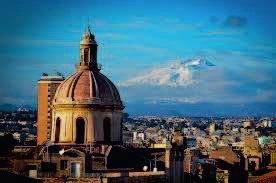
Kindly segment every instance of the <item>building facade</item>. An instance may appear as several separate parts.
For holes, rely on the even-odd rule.
[[[60,74],[53,75],[49,75],[44,73],[38,82],[38,118],[37,123],[38,121],[37,130],[37,144],[39,145],[46,141],[50,139],[51,128],[52,116],[52,111],[51,107],[52,103],[56,90],[60,84],[61,84],[64,79],[64,77]]]

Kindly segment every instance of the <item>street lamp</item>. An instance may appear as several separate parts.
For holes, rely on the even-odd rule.
[[[147,159],[148,162],[149,160],[149,171],[157,172],[158,171],[157,166],[156,154],[155,153],[154,163],[154,167],[152,171],[152,163],[153,159]],[[147,171],[148,170],[148,166],[144,166],[143,169],[143,171]]]
[[[156,159],[156,155],[155,153],[154,163],[154,167],[153,172],[157,172]]]

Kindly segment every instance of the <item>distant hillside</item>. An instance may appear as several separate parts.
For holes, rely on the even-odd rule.
[[[17,108],[17,106],[12,104],[0,104],[0,111],[15,111]]]
[[[276,103],[252,103],[241,105],[230,104],[198,103],[192,104],[170,103],[155,103],[149,104],[141,102],[137,102],[133,103],[125,103],[126,107],[125,112],[126,112],[133,116],[140,115],[147,115],[170,116],[206,116],[204,117],[213,116],[254,116],[276,116]]]
[[[28,105],[20,105],[6,104],[0,104],[0,111],[14,111],[18,109],[19,107],[33,110],[36,110],[36,107]]]

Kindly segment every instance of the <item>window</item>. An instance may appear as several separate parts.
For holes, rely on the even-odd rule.
[[[87,65],[88,61],[88,57],[89,51],[86,47],[84,50],[84,63],[86,63]]]
[[[68,160],[60,160],[60,170],[66,170],[68,166]]]
[[[104,139],[105,144],[106,143],[110,143],[111,139],[111,122],[110,118],[105,118],[103,122]]]
[[[76,119],[76,142],[77,144],[81,144],[84,143],[85,127],[85,122],[83,118],[80,117]]]
[[[60,130],[60,125],[61,121],[59,117],[58,117],[56,121],[55,137],[55,143],[58,143],[59,142]]]

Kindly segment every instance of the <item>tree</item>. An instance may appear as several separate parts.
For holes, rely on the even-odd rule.
[[[7,155],[11,154],[12,150],[13,150],[15,145],[17,144],[17,140],[15,140],[12,134],[8,133],[9,134],[5,134],[5,135],[0,137],[0,155]]]

